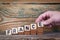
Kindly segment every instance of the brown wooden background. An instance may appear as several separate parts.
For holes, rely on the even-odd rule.
[[[60,3],[60,0],[0,0],[0,2],[12,2],[23,3]]]
[[[57,4],[57,3],[60,3],[60,0],[0,0],[0,32],[2,34],[1,32],[3,32],[3,34],[6,33],[4,32],[6,29],[10,29],[14,27],[19,27],[19,26],[22,26],[26,24],[31,24],[31,23],[35,22],[36,19],[42,13],[48,10],[60,11],[60,4]],[[26,37],[26,36],[20,36],[18,35],[18,36],[6,36],[6,35],[0,35],[0,40],[20,40],[20,37],[21,37],[21,40],[25,40],[26,39],[26,40],[28,39],[28,40],[38,40],[38,39],[36,39],[36,37],[39,38],[39,40],[60,40],[60,36],[59,36],[60,34],[55,34],[53,33],[53,35],[52,34],[49,35],[48,33],[47,35],[43,35],[42,36],[40,35],[40,39],[39,36],[36,36],[36,37],[35,36],[30,36],[31,38],[34,38],[34,39],[29,39],[27,38],[27,39],[25,38],[25,39],[22,38]],[[30,17],[28,16],[27,17],[26,16],[25,17],[22,15],[22,17],[20,17],[18,16],[19,14],[17,14],[19,10],[23,12],[24,11],[25,14],[27,13],[28,14],[29,13],[30,14]],[[47,4],[39,4],[37,5],[37,4],[33,4],[33,5],[31,5],[32,3],[47,3]],[[34,14],[34,13],[38,13],[39,15],[38,15],[35,17],[35,16],[31,16],[32,14]],[[31,4],[20,4],[20,3],[31,3]],[[60,30],[60,27],[57,27],[55,29],[57,28],[58,30]],[[45,29],[46,31],[49,31],[49,29],[48,28]],[[31,7],[33,10],[29,10]],[[56,3],[56,5],[54,3]],[[51,4],[48,4],[51,3]],[[23,9],[20,9],[23,8]],[[9,11],[7,12],[7,11]],[[41,11],[39,12],[39,11]],[[13,39],[13,38],[15,38]],[[15,4],[14,4],[15,3]],[[52,5],[51,4],[52,4]],[[33,11],[34,10],[34,11]],[[21,16],[21,15],[20,15]],[[47,29],[47,30],[46,29]],[[51,29],[50,29],[51,30]],[[28,37],[28,36],[27,36]],[[44,38],[44,39],[43,39]]]

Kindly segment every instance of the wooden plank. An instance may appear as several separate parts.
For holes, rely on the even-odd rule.
[[[8,36],[4,35],[0,35],[0,40],[4,40],[2,39],[6,40],[4,39],[8,40],[8,39],[12,40],[19,39],[17,40],[24,39],[40,39],[38,40],[43,39],[54,39],[58,40],[59,39],[60,40],[60,33],[48,33],[50,34],[38,35],[12,35]]]
[[[31,4],[15,4],[7,5],[3,5],[1,4],[0,8],[1,14],[8,18],[29,18],[29,17],[33,18],[37,18],[38,16],[46,11],[50,10],[55,11],[60,11],[59,7],[60,9],[60,5],[56,4],[57,5],[51,4],[53,5],[44,4],[46,5],[42,4],[35,5]]]
[[[0,0],[0,2],[6,2],[4,3],[9,2],[7,3],[11,2],[10,3],[14,2],[19,3],[60,3],[60,0]]]

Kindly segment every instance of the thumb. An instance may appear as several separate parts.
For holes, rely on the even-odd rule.
[[[48,25],[52,23],[53,21],[53,19],[51,17],[50,19],[43,21],[44,26],[45,25]]]

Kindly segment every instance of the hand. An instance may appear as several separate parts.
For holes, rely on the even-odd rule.
[[[37,23],[43,21],[44,26],[45,25],[54,24],[52,23],[59,24],[60,24],[60,12],[58,11],[49,11],[45,12],[38,17],[35,22]]]

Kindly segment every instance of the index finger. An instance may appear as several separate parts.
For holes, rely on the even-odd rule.
[[[38,18],[37,18],[35,22],[37,23],[43,21],[44,19],[42,18],[44,18],[49,14],[46,13],[41,14]]]

